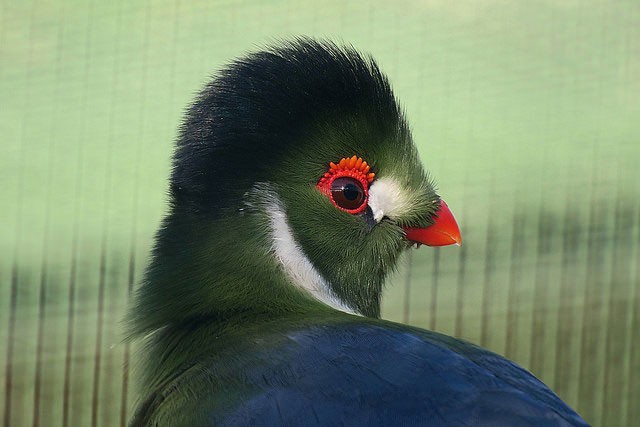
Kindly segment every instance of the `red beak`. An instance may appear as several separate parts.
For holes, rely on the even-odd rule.
[[[457,223],[453,215],[445,202],[441,200],[439,208],[435,215],[435,222],[431,226],[424,228],[415,228],[409,227],[404,229],[406,233],[406,239],[412,242],[423,244],[430,246],[445,246],[453,244],[461,245],[462,241],[460,231]]]

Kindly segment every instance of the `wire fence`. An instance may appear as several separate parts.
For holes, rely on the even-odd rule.
[[[461,226],[464,242],[460,248],[424,248],[409,252],[389,284],[383,302],[383,317],[461,337],[511,358],[535,373],[594,426],[640,425],[640,168],[640,84],[640,7],[634,1],[581,3],[405,2],[374,5],[370,2],[325,1],[322,6],[292,2],[181,2],[177,1],[111,2],[33,1],[3,3],[0,12],[0,311],[0,418],[3,426],[125,426],[135,385],[125,369],[132,349],[121,341],[121,323],[131,291],[142,275],[163,210],[171,149],[183,109],[210,74],[226,61],[274,38],[305,34],[344,40],[373,55],[388,75],[407,112],[419,150]]]

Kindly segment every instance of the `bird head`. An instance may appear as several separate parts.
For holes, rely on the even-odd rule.
[[[206,86],[188,110],[177,142],[170,188],[170,210],[158,234],[152,261],[130,314],[138,334],[190,318],[207,317],[224,319],[232,315],[334,309],[376,318],[380,312],[380,297],[386,275],[395,268],[400,254],[413,244],[442,245],[460,243],[460,233],[451,213],[437,194],[432,180],[425,173],[403,114],[387,80],[373,60],[348,47],[305,39],[281,44],[234,61]]]

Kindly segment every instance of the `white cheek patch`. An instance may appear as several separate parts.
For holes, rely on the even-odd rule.
[[[375,180],[369,189],[369,197],[368,204],[373,213],[374,218],[378,223],[384,216],[394,219],[402,216],[411,211],[411,201],[407,196],[403,188],[395,179],[388,177],[384,177]]]
[[[327,282],[314,267],[295,240],[286,218],[286,215],[276,197],[271,197],[271,202],[266,205],[266,210],[270,220],[270,226],[272,238],[272,250],[287,275],[297,287],[307,292],[317,300],[335,309],[352,314],[358,314],[334,293]]]

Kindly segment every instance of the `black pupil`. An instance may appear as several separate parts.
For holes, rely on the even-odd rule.
[[[352,201],[358,198],[360,193],[360,192],[359,188],[355,185],[351,183],[347,184],[343,187],[343,193],[346,199]]]

